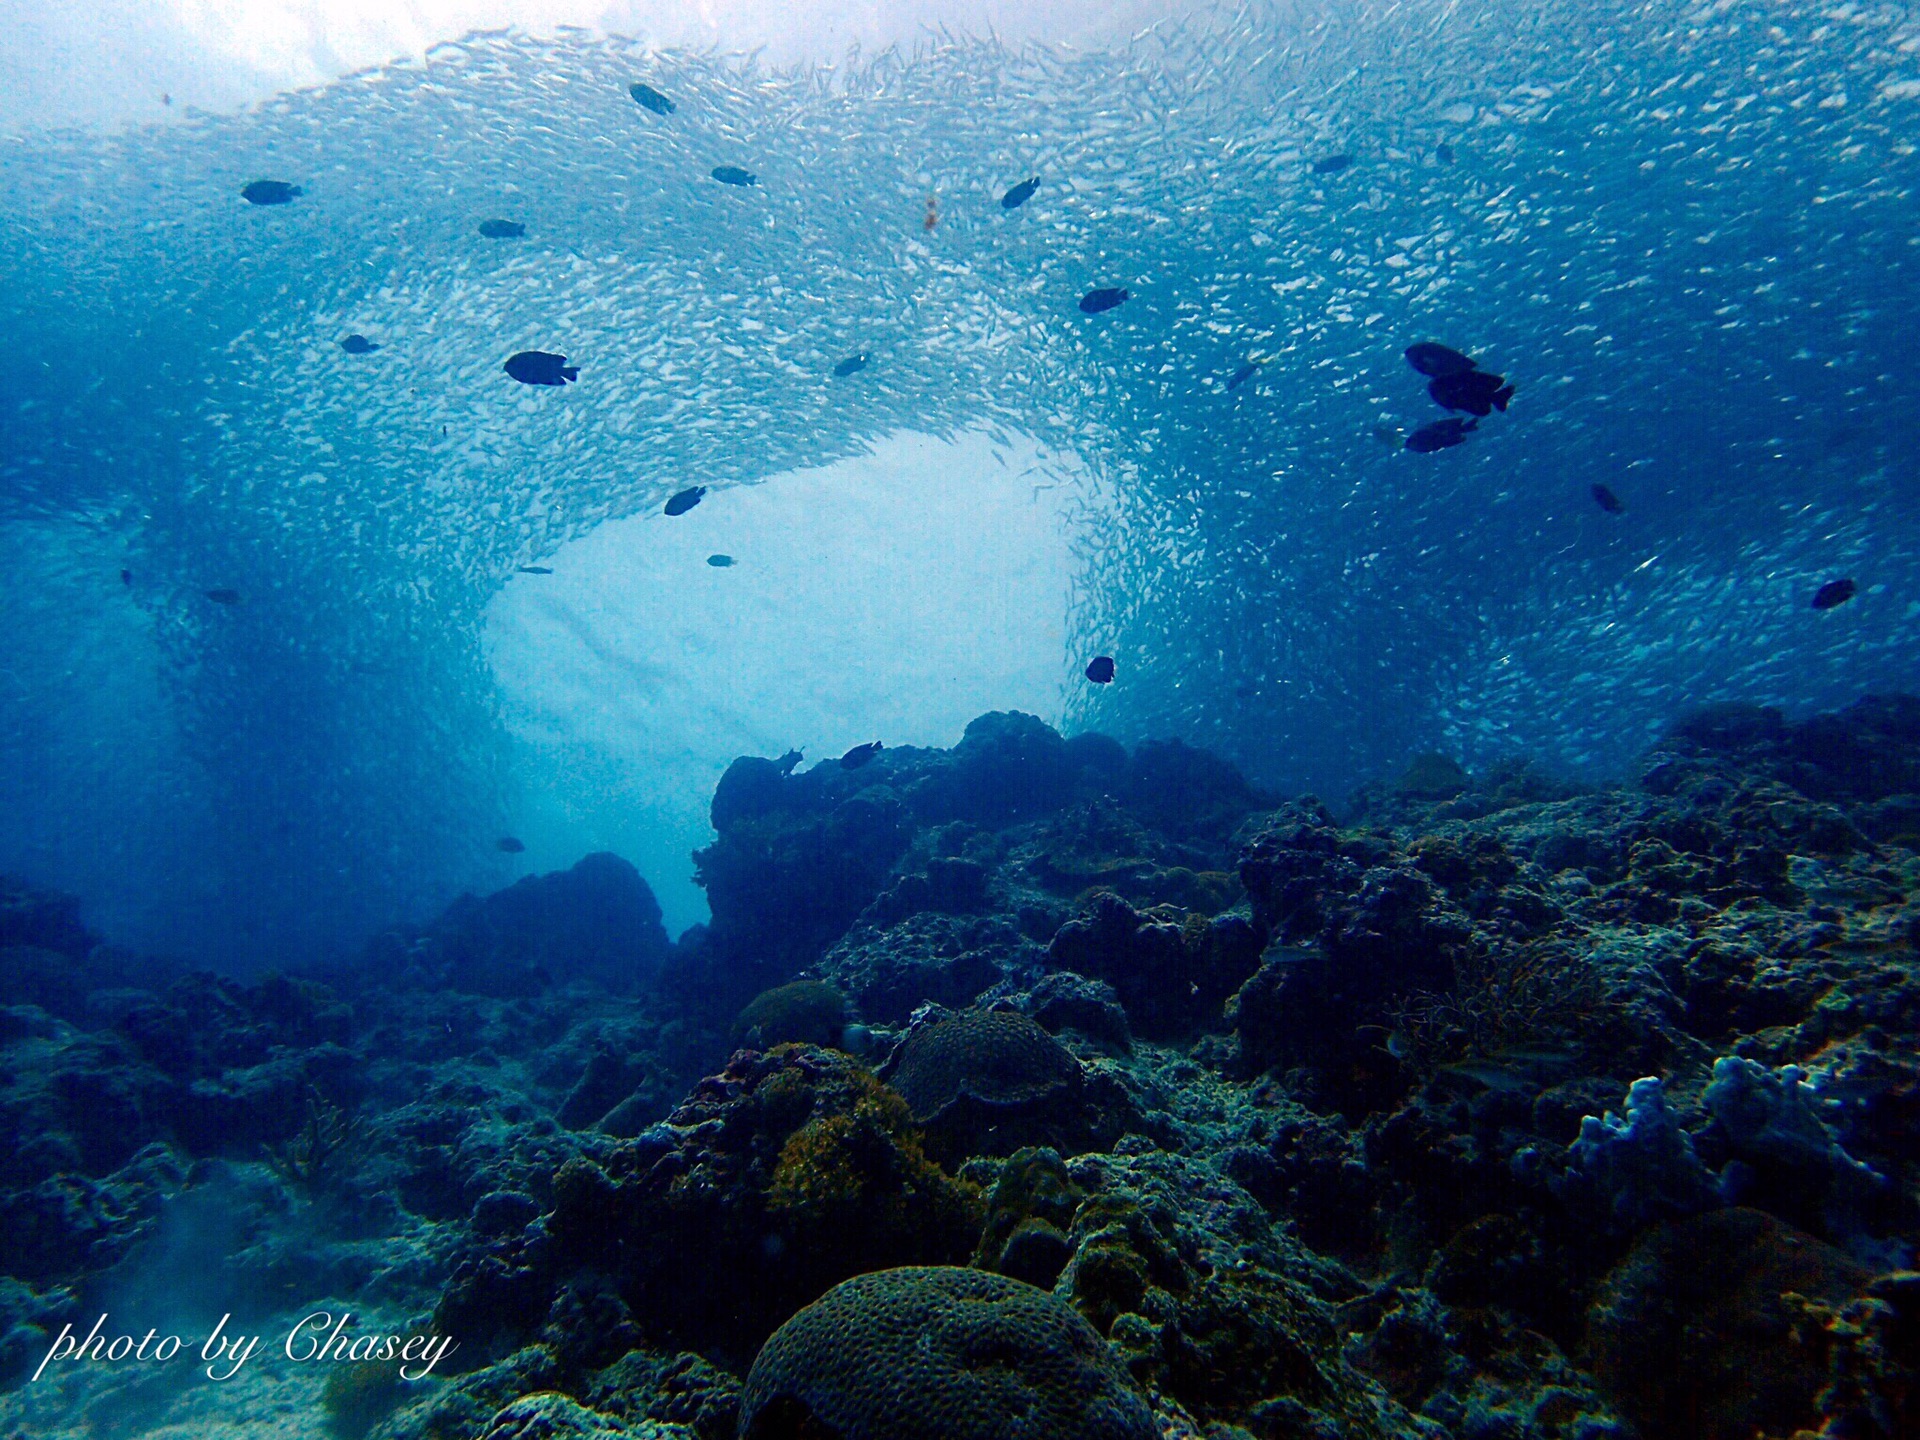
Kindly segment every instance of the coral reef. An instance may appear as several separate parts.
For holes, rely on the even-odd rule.
[[[1514,762],[1477,775],[1433,754],[1360,793],[1344,819],[1312,796],[1280,802],[1192,748],[1060,736],[1028,715],[983,715],[953,750],[887,749],[860,769],[737,759],[714,794],[715,842],[698,858],[714,920],[668,945],[643,879],[604,855],[374,938],[364,955],[310,974],[227,977],[116,953],[86,931],[71,900],[0,885],[0,1388],[0,1424],[58,1328],[146,1285],[266,1310],[294,1295],[360,1296],[460,1345],[429,1381],[340,1380],[335,1430],[375,1439],[882,1434],[1023,1404],[1035,1431],[1243,1440],[1701,1440],[1714,1435],[1894,1440],[1916,1431],[1920,1338],[1920,701],[1889,696],[1804,722],[1740,706],[1681,718],[1624,785],[1582,789]],[[933,1358],[903,1370],[892,1347],[919,1325]]]
[[[1862,1293],[1871,1274],[1830,1247],[1758,1211],[1733,1208],[1658,1227],[1644,1237],[1608,1278],[1595,1298],[1589,1322],[1594,1371],[1630,1418],[1652,1433],[1668,1433],[1679,1424],[1703,1440],[1732,1440],[1759,1434],[1787,1435],[1818,1420],[1816,1398],[1828,1378],[1830,1336],[1820,1327],[1804,1324],[1788,1295],[1839,1305]]]
[[[722,1072],[701,1082],[664,1122],[592,1159],[579,1157],[562,1166],[552,1180],[553,1206],[541,1229],[550,1246],[547,1291],[522,1308],[521,1334],[532,1335],[561,1271],[586,1265],[606,1273],[649,1337],[742,1359],[791,1312],[846,1276],[890,1265],[963,1261],[976,1244],[980,1203],[976,1188],[951,1177],[926,1157],[906,1102],[845,1053],[808,1046],[780,1046],[769,1052],[740,1051]]]

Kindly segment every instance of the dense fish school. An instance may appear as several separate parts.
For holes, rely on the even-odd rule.
[[[1070,629],[1128,656],[1124,683],[1088,687],[1063,653],[1073,723],[1210,744],[1270,784],[1338,789],[1423,745],[1478,761],[1523,748],[1590,770],[1619,766],[1684,696],[1827,705],[1915,683],[1919,549],[1874,543],[1917,522],[1912,430],[1891,425],[1916,392],[1912,157],[1920,115],[1915,33],[1894,9],[1730,5],[1415,1],[1389,10],[1251,5],[1153,26],[1112,56],[948,38],[830,71],[769,72],[735,56],[651,51],[619,40],[479,36],[240,115],[13,147],[0,171],[0,323],[45,359],[10,377],[4,488],[9,512],[125,515],[140,574],[230,576],[248,602],[210,625],[207,605],[138,592],[189,678],[200,763],[229,797],[236,885],[263,865],[242,842],[297,790],[327,795],[310,886],[255,883],[263,908],[340,898],[344,931],[442,882],[433,860],[486,833],[499,757],[478,618],[504,576],[606,520],[848,455],[895,429],[1032,436],[1078,489],[1086,571]],[[1494,423],[1441,430],[1401,351],[1431,335],[1498,357],[1519,395]],[[501,377],[516,339],[592,357],[565,397]],[[475,230],[510,176],[526,235],[510,245]],[[1860,593],[1828,614],[1806,597],[1843,572]],[[381,365],[343,355],[337,336],[380,335]],[[1633,501],[1630,525],[1595,506],[1599,482]],[[1091,323],[1078,304],[1106,290],[1131,298]],[[851,385],[834,368],[861,353],[886,357]],[[280,670],[250,663],[271,634]],[[1470,411],[1501,402],[1467,381]]]

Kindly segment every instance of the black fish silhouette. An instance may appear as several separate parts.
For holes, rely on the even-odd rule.
[[[1434,342],[1421,342],[1408,347],[1404,353],[1411,366],[1424,375],[1435,378],[1468,372],[1475,369],[1475,361],[1458,351]]]
[[[206,599],[222,605],[233,606],[241,604],[242,596],[238,590],[230,588],[217,588],[204,591]]]
[[[517,837],[506,836],[496,840],[496,846],[500,851],[511,854],[523,853],[526,847]]]
[[[659,91],[641,82],[635,82],[629,85],[630,96],[637,104],[654,113],[661,115],[672,114],[676,108],[675,102]]]
[[[718,553],[707,556],[706,562],[710,567],[725,568],[733,566],[736,560],[730,555]]]
[[[1038,177],[1032,177],[1009,188],[1003,195],[1000,202],[1003,209],[1009,211],[1019,208],[1036,193],[1039,182]]]
[[[560,386],[577,378],[578,367],[566,366],[566,356],[537,351],[516,353],[506,361],[503,368],[511,377],[525,385]]]
[[[363,355],[378,350],[380,346],[363,335],[356,333],[343,338],[339,343],[342,349],[350,355]]]
[[[840,764],[843,768],[851,770],[861,768],[872,760],[884,747],[882,742],[876,741],[852,747],[841,757]]]
[[[251,182],[244,187],[241,193],[244,199],[257,206],[285,205],[304,193],[302,188],[282,181],[261,179]]]
[[[798,749],[791,749],[775,763],[782,775],[790,775],[804,758],[802,750]]]
[[[677,493],[668,500],[664,507],[664,513],[669,516],[677,516],[685,514],[701,502],[707,492],[704,486],[695,486]]]
[[[534,565],[523,565],[518,567],[518,572],[539,575],[549,575],[555,572],[549,567]]]
[[[1226,390],[1231,393],[1260,371],[1260,362],[1254,361],[1248,361],[1227,381]]]
[[[1432,380],[1428,388],[1431,398],[1445,408],[1484,417],[1496,408],[1504,413],[1513,394],[1513,387],[1505,384],[1502,376],[1478,370],[1470,370],[1441,376]]]
[[[1456,158],[1455,152],[1452,146],[1443,142],[1436,146],[1435,154],[1439,161],[1446,164],[1453,164]]]
[[[525,224],[503,219],[494,218],[482,221],[478,226],[478,233],[483,237],[493,239],[519,238],[525,235]]]
[[[846,378],[867,367],[869,357],[865,351],[843,359],[833,366],[832,373],[836,378]]]
[[[1084,313],[1095,314],[1115,308],[1130,298],[1130,290],[1118,287],[1101,287],[1088,291],[1079,302],[1079,307]]]
[[[1328,175],[1338,173],[1352,165],[1353,157],[1345,152],[1316,159],[1312,163],[1312,172],[1319,175]]]
[[[1857,584],[1850,578],[1842,578],[1827,582],[1819,587],[1812,600],[1811,607],[1817,610],[1826,610],[1834,608],[1854,597],[1857,592]]]
[[[714,168],[710,173],[712,178],[724,184],[735,186],[757,186],[757,177],[752,173],[736,166],[723,165]]]
[[[1093,683],[1103,685],[1111,683],[1115,677],[1116,669],[1114,660],[1110,657],[1102,655],[1094,658],[1085,668],[1086,677]]]
[[[1626,504],[1607,485],[1597,483],[1590,486],[1590,494],[1603,511],[1610,514],[1619,514],[1625,512]]]
[[[1450,417],[1421,426],[1405,439],[1404,449],[1417,453],[1430,453],[1464,443],[1467,433],[1477,428],[1478,420],[1466,420]]]
[[[123,569],[119,572],[122,585],[130,587],[133,582],[133,572],[129,569]]]

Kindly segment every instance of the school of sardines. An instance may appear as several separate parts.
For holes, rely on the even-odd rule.
[[[61,146],[5,170],[4,205],[24,222],[3,263],[154,340],[123,363],[155,408],[195,419],[163,460],[95,396],[74,399],[143,515],[151,568],[223,608],[270,607],[316,681],[387,667],[432,679],[363,696],[364,721],[424,737],[423,698],[468,686],[486,597],[609,517],[722,503],[729,488],[849,455],[895,429],[1032,436],[1080,499],[1071,722],[1185,736],[1328,785],[1432,742],[1473,760],[1517,747],[1604,769],[1686,696],[1728,689],[1763,698],[1833,674],[1837,701],[1907,675],[1916,548],[1880,544],[1913,506],[1889,481],[1913,442],[1888,424],[1913,324],[1910,47],[1899,15],[1775,5],[1498,4],[1236,8],[1153,26],[1112,54],[950,37],[838,66],[773,73],[729,56],[650,51],[614,40],[483,35],[241,115]],[[190,610],[169,625],[198,646],[221,644]],[[196,683],[245,687],[216,655]]]

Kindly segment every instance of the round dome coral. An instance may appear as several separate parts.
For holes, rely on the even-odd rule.
[[[841,1283],[787,1321],[764,1345],[752,1366],[741,1401],[739,1434],[746,1440],[790,1440],[827,1434],[843,1440],[891,1440],[916,1435],[948,1440],[1153,1440],[1157,1433],[1151,1412],[1104,1341],[1073,1309],[1044,1290],[1003,1276],[959,1267],[911,1267],[872,1272]]]
[[[907,1101],[917,1122],[932,1122],[959,1101],[969,1099],[990,1106],[1022,1107],[1080,1085],[1080,1063],[1056,1040],[1028,1016],[1011,1012],[972,1010],[959,1012],[910,1034],[882,1074]]]

